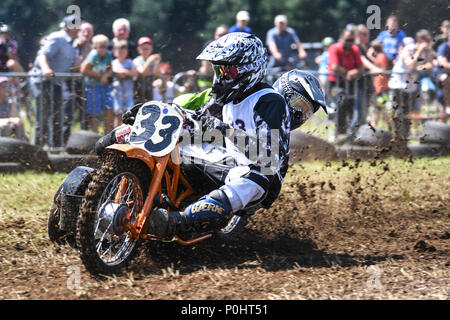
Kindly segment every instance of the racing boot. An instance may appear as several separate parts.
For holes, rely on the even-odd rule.
[[[171,239],[174,235],[192,230],[198,231],[199,228],[205,229],[206,228],[211,229],[223,222],[233,212],[228,198],[222,190],[214,190],[186,208],[184,211],[177,211],[169,212],[164,209],[158,209],[151,213],[150,218],[150,232],[155,235],[165,239]]]

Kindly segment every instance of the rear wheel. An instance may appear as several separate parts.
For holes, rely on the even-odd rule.
[[[138,246],[138,241],[131,238],[129,232],[123,228],[123,221],[126,217],[133,224],[143,206],[149,183],[149,168],[139,160],[126,158],[120,155],[111,155],[95,176],[86,191],[85,198],[82,204],[77,226],[77,244],[80,251],[81,258],[88,271],[94,274],[110,274],[119,273],[133,258],[137,252]]]

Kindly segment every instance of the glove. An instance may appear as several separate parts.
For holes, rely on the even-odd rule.
[[[204,117],[202,120],[202,128],[204,132],[208,130],[215,130],[213,129],[219,130],[225,137],[226,135],[226,131],[231,128],[231,126],[218,119],[214,117]]]
[[[144,103],[140,103],[136,105],[131,109],[125,112],[122,116],[122,122],[125,124],[129,125],[133,125],[135,120],[136,115],[139,110],[139,109],[143,104]]]

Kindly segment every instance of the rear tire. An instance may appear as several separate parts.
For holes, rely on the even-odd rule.
[[[119,206],[127,205],[131,212],[131,221],[132,223],[143,206],[147,192],[150,179],[150,171],[144,163],[136,159],[128,159],[121,155],[113,154],[107,157],[106,161],[89,184],[81,207],[80,214],[77,224],[77,234],[76,239],[82,261],[88,271],[95,275],[102,274],[106,275],[120,273],[122,269],[126,267],[136,254],[138,250],[138,240],[131,240],[128,230],[119,235],[113,231],[113,220],[109,222],[102,213],[106,212],[105,206],[114,204],[113,198],[119,185],[123,178],[127,178],[128,184],[126,192],[121,198]],[[101,221],[106,221],[106,225],[102,226]],[[130,209],[129,203],[133,203]]]

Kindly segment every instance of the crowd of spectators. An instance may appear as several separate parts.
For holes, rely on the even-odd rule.
[[[424,98],[421,93],[425,90],[431,90],[438,100],[440,107],[438,118],[446,119],[450,113],[449,91],[450,85],[448,64],[450,57],[450,21],[442,22],[439,35],[434,38],[428,30],[421,29],[412,38],[399,28],[398,18],[390,15],[386,21],[385,30],[381,31],[374,39],[370,41],[370,30],[364,25],[349,24],[342,32],[337,42],[330,45],[330,37],[323,39],[324,51],[316,60],[319,65],[319,73],[323,86],[334,89],[327,91],[329,96],[339,97],[339,101],[336,116],[337,134],[336,139],[347,141],[353,137],[357,128],[368,121],[377,126],[382,117],[388,127],[406,139],[410,133],[415,137],[418,133],[419,121],[424,118],[421,114],[421,108],[424,102]],[[376,108],[369,120],[367,113],[371,104]],[[398,119],[398,124],[389,119]],[[387,117],[387,110],[392,114]],[[413,125],[411,132],[410,121]]]
[[[202,62],[197,71],[191,70],[187,72],[186,84],[182,86],[172,81],[173,74],[171,64],[164,60],[161,53],[153,52],[154,41],[147,35],[141,35],[136,42],[130,39],[131,25],[126,18],[116,19],[112,25],[112,38],[96,33],[93,25],[85,20],[78,26],[73,25],[74,16],[67,16],[60,24],[61,29],[41,38],[39,50],[29,72],[34,75],[29,82],[29,90],[38,103],[35,112],[35,144],[60,146],[68,141],[75,111],[79,111],[83,127],[99,133],[102,127],[105,133],[121,123],[121,115],[138,103],[153,99],[170,102],[179,94],[191,90],[210,87],[213,73],[209,63]],[[385,28],[371,39],[370,31],[366,26],[349,24],[341,33],[337,42],[331,37],[326,37],[322,40],[323,52],[315,58],[321,83],[328,95],[343,97],[339,102],[339,111],[336,115],[337,134],[346,136],[367,121],[368,104],[372,103],[375,107],[374,117],[370,119],[375,126],[382,117],[389,126],[390,122],[385,111],[389,101],[410,106],[406,113],[413,121],[413,129],[417,130],[421,104],[419,92],[421,81],[431,80],[441,104],[441,116],[449,113],[450,24],[447,20],[443,22],[438,35],[433,38],[428,30],[419,30],[414,37],[409,37],[399,27],[397,16],[390,16],[386,21]],[[284,15],[277,15],[274,19],[274,27],[267,31],[265,42],[269,55],[269,70],[285,71],[294,68],[302,68],[308,54],[294,29],[288,26],[288,18]],[[24,137],[23,129],[18,107],[12,108],[7,86],[17,80],[0,77],[0,135],[9,135],[12,131],[16,136]],[[18,58],[18,43],[13,40],[8,26],[2,25],[0,29],[0,72],[25,72]],[[251,32],[249,12],[241,11],[236,14],[236,22],[233,26],[220,25],[215,29],[214,40],[229,32]],[[63,77],[55,77],[55,73],[65,73],[80,72],[84,77],[74,79],[74,84],[69,86]],[[197,84],[192,85],[195,73]],[[433,76],[425,71],[434,70]],[[354,95],[345,95],[353,91]],[[73,100],[77,108],[73,108]]]

